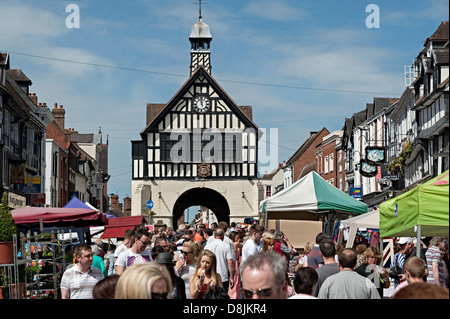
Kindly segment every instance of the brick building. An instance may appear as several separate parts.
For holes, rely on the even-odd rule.
[[[107,186],[107,182],[109,178],[107,161],[108,159],[108,145],[102,143],[101,138],[101,131],[91,134],[81,134],[72,128],[65,128],[65,111],[64,107],[55,103],[52,112],[54,121],[47,126],[47,143],[49,150],[47,154],[48,160],[47,168],[49,172],[50,182],[46,190],[47,198],[48,196],[47,204],[51,206],[62,207],[69,201],[71,197],[76,197],[84,202],[88,202],[93,206],[104,212],[108,210]]]
[[[310,132],[310,135],[303,144],[291,157],[283,168],[284,173],[284,188],[288,187],[299,179],[299,177],[304,176],[311,171],[316,170],[317,162],[316,153],[316,149],[317,145],[321,144],[324,137],[331,133],[324,127],[320,131],[314,132]]]
[[[340,148],[342,135],[342,130],[337,130],[323,137],[322,142],[316,146],[316,161],[315,170],[327,182],[343,191],[345,183],[345,163],[343,158],[344,156],[343,152]]]

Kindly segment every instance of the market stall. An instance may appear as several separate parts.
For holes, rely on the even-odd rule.
[[[348,234],[347,239],[346,247],[352,247],[355,240],[358,229],[369,229],[379,231],[379,210],[373,210],[363,215],[356,216],[352,218],[341,220],[341,225],[343,229],[348,228],[349,230]],[[341,236],[338,241],[340,242]],[[339,234],[342,236],[342,233]]]
[[[90,236],[89,227],[105,225],[107,222],[105,215],[93,209],[79,208],[58,208],[36,207],[24,207],[10,211],[19,231],[27,232],[28,231],[40,231],[45,228],[46,230],[54,228],[63,230],[66,234],[69,229],[78,233],[78,237],[81,242],[87,241],[90,245]]]
[[[357,200],[328,183],[319,175],[314,171],[312,171],[286,189],[261,202],[260,207],[260,211],[265,212],[287,212],[310,211],[324,211],[328,210],[343,211],[358,214],[362,214],[367,212],[367,205]]]
[[[382,237],[407,237],[448,236],[449,232],[449,170],[425,183],[420,185],[409,191],[383,203],[380,206],[380,232]]]
[[[69,201],[64,207],[65,208],[76,208],[91,209],[96,210],[98,213],[98,210],[91,205],[87,203],[84,203],[76,197],[71,198]]]
[[[145,226],[145,217],[141,215],[137,216],[118,217],[108,220],[108,225],[106,226],[104,231],[100,238],[104,239],[105,238],[124,238],[124,232],[128,229],[132,229],[136,230],[140,228]]]
[[[319,215],[332,217],[327,220],[330,226],[334,226],[334,215],[341,213],[352,216],[367,213],[367,205],[357,200],[328,183],[313,170],[288,188],[261,202],[259,212],[265,215],[265,227],[270,229],[275,225],[285,232],[294,246],[303,248],[307,241],[314,241],[316,235],[323,230],[323,222],[324,218],[320,222]]]

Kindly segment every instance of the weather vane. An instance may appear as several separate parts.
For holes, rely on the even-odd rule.
[[[197,0],[199,1],[198,3],[194,2],[192,3],[195,4],[199,4],[199,17],[200,19],[202,18],[201,9],[202,3],[201,1],[203,0]],[[206,2],[203,4],[207,4]]]

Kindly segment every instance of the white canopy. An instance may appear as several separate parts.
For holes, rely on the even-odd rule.
[[[352,218],[347,219],[340,221],[343,228],[349,227],[350,229],[347,241],[346,247],[352,247],[355,239],[358,228],[372,228],[379,229],[379,210],[373,210],[369,212]]]

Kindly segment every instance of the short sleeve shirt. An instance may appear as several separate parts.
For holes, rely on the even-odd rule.
[[[427,250],[425,255],[426,257],[428,271],[427,282],[435,284],[435,280],[433,274],[433,263],[437,263],[438,265],[439,277],[440,283],[438,283],[442,286],[444,286],[445,281],[444,270],[444,263],[442,257],[441,252],[438,247],[432,246]]]
[[[127,268],[136,263],[141,263],[153,261],[151,255],[150,251],[146,250],[140,253],[136,254],[133,252],[131,248],[130,248],[120,254],[117,260],[115,265],[120,266]]]
[[[123,244],[119,245],[116,249],[114,253],[114,257],[118,257],[122,252],[128,250],[126,249],[130,249],[128,247]]]
[[[103,279],[104,275],[100,269],[93,267],[86,273],[81,272],[76,264],[70,268],[66,269],[61,280],[61,288],[69,290],[70,294],[70,299],[93,299],[92,291],[97,282]]]
[[[258,247],[255,242],[251,239],[247,239],[242,248],[242,251],[241,264],[243,264],[245,260],[249,257],[258,253],[259,251]]]

